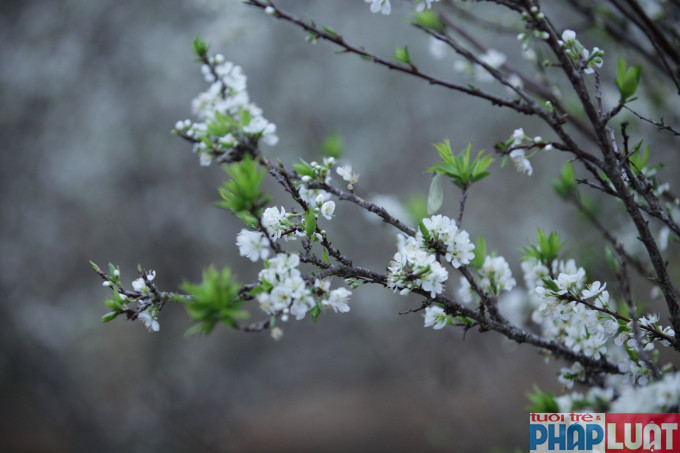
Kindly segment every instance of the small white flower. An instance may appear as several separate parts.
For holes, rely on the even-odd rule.
[[[137,319],[145,324],[145,326],[149,332],[155,332],[159,331],[159,324],[157,320],[156,321],[156,316],[152,316],[150,312],[148,306],[145,310],[139,313]]]
[[[371,3],[370,7],[371,13],[377,13],[379,12],[385,15],[389,15],[391,12],[391,7],[390,0],[365,0],[366,3]]]
[[[421,12],[426,9],[430,9],[431,7],[432,2],[438,1],[440,0],[416,0],[416,12]]]
[[[353,185],[357,183],[359,179],[359,175],[353,172],[351,165],[347,164],[336,168],[337,174],[341,176],[348,184],[347,186],[349,190],[353,190]]]
[[[140,277],[132,282],[132,286],[135,291],[142,292],[148,289],[144,280],[142,277]],[[149,281],[152,281],[155,277],[156,274],[155,271],[151,271],[146,274]]]
[[[323,194],[318,194],[315,200],[315,204],[318,206],[321,206],[324,202],[324,196]]]
[[[106,287],[110,287],[114,284],[110,281],[107,280],[103,282],[102,285]]]
[[[519,128],[515,130],[514,129],[512,136],[513,142],[513,146],[516,146],[521,145],[522,142],[525,137],[525,132],[524,134],[523,128]]]
[[[269,243],[262,232],[251,231],[243,228],[237,237],[236,244],[239,248],[240,256],[245,256],[253,262],[255,262],[259,259],[266,259],[269,255]]]
[[[561,36],[563,41],[566,43],[574,42],[576,39],[576,34],[573,30],[567,29],[566,29]]]
[[[275,13],[275,9],[271,6],[267,6],[264,10],[265,13],[271,15],[273,15]]]
[[[279,209],[275,207],[266,208],[262,215],[262,223],[272,239],[275,240],[280,239],[282,232],[287,228],[283,221],[287,218],[285,210],[282,206],[279,211]]]
[[[276,341],[278,341],[282,338],[284,333],[282,329],[278,327],[275,327],[270,330],[270,334],[272,338]]]
[[[590,284],[587,288],[582,291],[582,295],[583,299],[588,299],[598,295],[599,294],[604,291],[606,287],[606,282],[603,286],[599,281],[595,281]]]
[[[331,308],[336,312],[344,313],[350,311],[350,308],[347,302],[352,293],[345,288],[338,288],[330,292],[328,299],[322,300],[322,306]]]
[[[533,170],[530,160],[525,156],[525,151],[522,149],[516,149],[510,152],[509,156],[518,172],[526,174],[531,177]]]
[[[447,325],[449,318],[442,307],[436,305],[434,306],[428,306],[425,310],[424,327],[433,327],[433,329],[438,330],[442,329]]]
[[[328,201],[322,204],[320,212],[328,221],[332,219],[335,207],[335,205],[334,201]]]

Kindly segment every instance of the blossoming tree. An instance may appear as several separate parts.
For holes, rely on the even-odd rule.
[[[516,30],[503,23],[490,23],[454,0],[414,0],[411,24],[430,38],[432,58],[456,55],[450,79],[438,78],[418,68],[406,47],[397,47],[394,56],[382,57],[352,42],[335,30],[295,16],[268,0],[250,0],[245,3],[304,31],[309,41],[328,41],[341,52],[357,55],[369,62],[516,113],[518,126],[527,115],[539,119],[551,130],[550,137],[531,136],[520,126],[494,149],[503,166],[510,161],[523,177],[532,177],[532,160],[545,153],[560,153],[565,162],[550,195],[571,204],[602,237],[603,252],[615,281],[606,283],[601,275],[588,275],[577,256],[563,256],[561,236],[537,228],[536,241],[525,246],[521,267],[526,293],[518,303],[505,297],[518,283],[506,258],[489,251],[483,237],[474,238],[462,226],[467,196],[475,183],[489,176],[492,157],[469,146],[458,153],[447,138],[435,146],[441,160],[426,171],[433,173],[426,213],[409,225],[379,204],[362,198],[359,173],[331,151],[318,161],[287,164],[276,160],[268,149],[278,143],[276,127],[250,99],[241,67],[213,53],[199,36],[192,45],[208,88],[192,102],[194,118],[178,121],[172,133],[190,143],[202,166],[221,165],[229,177],[220,190],[221,207],[232,212],[245,225],[235,239],[242,258],[261,263],[263,268],[251,283],[239,284],[229,269],[206,269],[200,284],[184,284],[178,292],[163,291],[154,284],[155,272],[139,268],[139,278],[126,287],[116,266],[92,266],[112,292],[106,303],[111,311],[102,317],[105,323],[121,316],[142,322],[151,333],[159,330],[159,319],[170,302],[183,305],[195,324],[191,332],[209,333],[218,323],[246,332],[269,332],[275,340],[296,320],[310,317],[315,320],[326,312],[348,313],[353,289],[363,285],[378,285],[400,296],[417,295],[420,301],[409,313],[422,313],[425,328],[495,331],[506,339],[540,349],[547,357],[565,362],[558,378],[568,392],[558,397],[536,390],[530,397],[535,411],[590,410],[628,412],[677,411],[680,403],[680,374],[661,359],[660,350],[679,352],[680,306],[668,251],[669,241],[680,237],[680,202],[649,156],[662,156],[663,148],[677,148],[678,121],[677,100],[653,102],[652,94],[680,95],[680,31],[674,19],[680,12],[680,4],[673,0],[564,1],[562,6],[583,31],[597,30],[613,49],[586,46],[560,19],[565,11],[555,14],[535,0],[488,0],[506,10],[509,23],[522,25]],[[333,220],[336,203],[352,203],[395,228],[396,252],[384,269],[369,269],[354,264],[351,250],[339,250],[323,226]],[[586,198],[589,191],[598,193],[626,215],[642,245],[640,254],[618,239]],[[525,61],[511,63],[501,51],[483,46],[467,28],[495,26],[514,35]],[[273,207],[261,183],[265,177],[273,178],[288,196],[288,204]],[[446,180],[462,194],[458,213],[440,213]],[[391,14],[391,0],[365,0],[373,13]],[[646,299],[661,297],[667,310],[656,314],[642,309]],[[654,284],[651,295],[634,285],[644,278]],[[651,80],[638,104],[633,103],[645,84],[642,67]],[[616,74],[606,78],[601,68],[605,62],[616,67]],[[618,98],[606,99],[602,92],[615,85]],[[622,48],[627,47],[626,60],[614,54]],[[576,383],[583,392],[572,392]]]

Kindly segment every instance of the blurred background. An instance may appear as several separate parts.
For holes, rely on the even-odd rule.
[[[189,45],[198,32],[247,74],[250,97],[263,108],[265,117],[278,125],[279,145],[264,152],[285,162],[320,159],[320,145],[333,131],[342,134],[346,158],[361,176],[356,192],[365,197],[390,194],[402,203],[427,193],[430,177],[422,173],[438,159],[431,144],[449,137],[456,152],[472,141],[474,150],[490,149],[520,126],[530,135],[548,135],[539,125],[496,108],[367,63],[352,55],[334,55],[332,45],[306,43],[302,32],[236,0],[170,0],[159,2],[4,0],[0,6],[0,204],[3,219],[0,228],[0,443],[3,451],[49,452],[434,451],[510,451],[527,446],[527,393],[533,386],[560,391],[555,376],[561,363],[547,365],[534,348],[510,345],[493,333],[424,330],[421,314],[399,316],[397,312],[419,306],[420,300],[369,287],[355,290],[349,313],[287,323],[284,338],[276,342],[267,334],[245,334],[218,327],[210,337],[184,337],[190,321],[180,306],[168,306],[160,318],[161,331],[151,335],[137,322],[100,323],[107,291],[87,262],[119,264],[125,284],[136,278],[136,265],[156,270],[159,287],[173,291],[185,280],[197,282],[204,267],[230,265],[243,283],[256,279],[258,266],[239,256],[234,237],[241,227],[237,219],[213,206],[225,173],[218,167],[201,168],[187,143],[169,133],[177,120],[191,117],[190,101],[206,87]],[[566,251],[601,250],[598,234],[574,231],[579,224],[572,210],[546,194],[564,156],[544,154],[535,158],[532,178],[493,163],[493,176],[471,190],[463,224],[473,238],[483,233],[489,246],[508,259],[520,287],[519,250],[539,227],[560,232],[570,242]],[[371,15],[365,2],[282,0],[279,5],[303,17],[305,13],[379,54],[392,55],[395,46],[407,44],[418,66],[449,79],[463,77],[454,73],[452,56],[438,62],[428,53],[428,39],[403,22],[407,3],[394,1],[392,16]],[[365,217],[354,205],[338,205],[336,219],[326,226],[337,246],[362,266],[383,270],[396,250],[396,231]],[[520,47],[508,36],[485,32],[478,38],[516,58]],[[458,193],[448,184],[443,213],[457,215]],[[279,202],[289,205],[277,187],[269,185]],[[458,277],[451,273],[449,292],[456,291]],[[491,21],[499,12],[487,9]]]

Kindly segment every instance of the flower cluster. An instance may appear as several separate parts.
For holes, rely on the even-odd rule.
[[[583,46],[576,38],[576,33],[572,30],[566,29],[562,35],[561,44],[564,49],[566,54],[572,61],[577,68],[587,74],[591,74],[595,72],[595,67],[600,68],[603,64],[603,59],[604,51],[595,46],[591,52]]]
[[[308,184],[313,181],[323,182],[325,184],[330,184],[332,178],[331,173],[331,168],[336,164],[336,159],[332,157],[325,157],[321,163],[314,161],[308,164],[304,161],[298,164],[294,164],[295,168],[300,175],[301,182],[298,186],[298,191],[301,198],[309,205],[315,205],[319,200],[319,196],[322,196],[324,202],[331,199],[330,193],[322,189],[309,189]]]
[[[618,376],[609,376],[606,381],[606,388],[593,387],[585,395],[579,392],[574,392],[555,398],[560,412],[571,412],[585,408],[593,409],[599,412],[630,413],[652,413],[677,412],[680,405],[680,373],[666,373],[660,380],[641,386],[623,380]]]
[[[463,265],[469,264],[474,257],[473,251],[475,247],[470,241],[467,231],[458,229],[454,220],[442,215],[436,215],[429,218],[423,219],[420,230],[416,236],[416,241],[421,248],[431,253],[443,252],[446,261],[450,262],[454,268],[458,268]]]
[[[315,281],[314,286],[316,294],[320,299],[320,304],[322,308],[331,309],[335,312],[346,313],[351,309],[347,303],[352,293],[345,288],[337,288],[333,290],[330,290],[330,278],[326,278],[321,280],[317,279]]]
[[[193,111],[200,121],[193,122],[188,119],[176,123],[174,132],[186,137],[194,141],[194,152],[199,154],[201,165],[207,166],[217,157],[224,155],[235,149],[245,140],[259,141],[272,146],[277,143],[276,126],[265,119],[260,108],[250,101],[246,88],[246,77],[243,73],[241,67],[225,60],[224,56],[218,54],[208,60],[209,64],[203,64],[202,69],[206,82],[212,83],[208,90],[198,95],[192,102]]]
[[[443,282],[448,279],[448,273],[437,260],[436,256],[423,250],[421,246],[422,242],[412,237],[407,237],[400,234],[398,238],[398,250],[388,268],[387,280],[388,286],[404,296],[413,290],[420,288],[429,293],[432,298],[443,291]]]
[[[330,289],[330,278],[315,279],[312,287],[308,286],[299,270],[300,259],[297,254],[291,254],[279,253],[276,257],[265,261],[265,268],[259,272],[258,279],[260,284],[256,291],[256,297],[261,309],[272,316],[281,316],[282,321],[287,321],[289,313],[299,320],[303,319],[308,312],[316,307],[317,313],[322,309],[331,309],[337,313],[347,313],[350,309],[348,302],[352,292],[345,288]]]
[[[543,320],[543,333],[547,338],[556,339],[573,350],[597,359],[607,352],[607,342],[617,333],[619,326],[617,321],[612,316],[597,310],[590,309],[584,302],[596,307],[609,309],[609,293],[605,290],[606,286],[597,281],[585,286],[585,272],[583,268],[574,269],[576,264],[571,261],[566,266],[566,271],[559,274],[556,280],[547,280],[553,283],[549,287],[539,284],[534,290],[539,302],[538,309],[534,312],[533,319],[537,321]],[[577,375],[570,371],[569,376]]]
[[[504,257],[500,256],[494,257],[486,255],[483,265],[476,271],[480,279],[479,286],[483,291],[497,297],[502,291],[509,292],[516,286],[516,280],[512,277],[512,273],[508,264]],[[465,277],[460,277],[460,286],[458,293],[461,302],[468,304],[473,302],[475,294],[469,282]]]
[[[633,334],[633,322],[621,323],[612,313],[616,312],[610,301],[610,296],[605,283],[596,281],[586,284],[585,269],[576,266],[574,260],[564,261],[554,260],[549,268],[547,264],[533,257],[523,262],[524,279],[533,296],[536,308],[532,314],[532,320],[542,326],[543,336],[560,343],[575,351],[596,359],[606,354],[607,359],[616,363],[626,382],[641,384],[648,382],[650,371],[637,355],[637,351],[652,351],[659,337],[648,329],[639,328],[641,345],[637,343]],[[576,362],[569,368],[563,368],[558,380],[570,389],[576,381],[585,380],[585,370],[580,363]],[[639,327],[651,328],[670,337],[674,337],[674,331],[669,327],[664,328],[658,325],[658,317],[654,315],[647,315],[636,321]],[[661,344],[669,345],[668,341],[662,340]],[[557,275],[556,280],[550,275]]]
[[[547,142],[538,136],[532,138],[526,135],[523,128],[517,128],[513,133],[509,140],[504,143],[505,148],[509,151],[508,156],[516,168],[518,172],[532,176],[533,170],[529,157],[541,150],[551,150],[553,147],[551,143]],[[537,150],[527,157],[525,150],[529,150],[534,148]]]
[[[263,291],[257,294],[257,300],[262,310],[271,315],[282,315],[282,320],[286,321],[289,313],[299,320],[304,318],[307,311],[316,304],[310,290],[306,285],[299,270],[300,259],[297,254],[290,254],[280,253],[273,258],[265,261],[265,267],[257,276]]]

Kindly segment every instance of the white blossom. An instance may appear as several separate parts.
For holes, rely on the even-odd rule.
[[[463,265],[469,264],[474,257],[473,251],[475,247],[469,239],[469,235],[466,231],[458,229],[454,220],[442,215],[437,215],[423,219],[423,224],[428,231],[431,238],[439,242],[444,246],[446,251],[445,256],[446,261],[450,262],[454,268],[458,268]],[[421,244],[421,247],[435,253],[435,249],[429,249],[430,245],[425,239],[422,232],[419,230],[416,236],[416,241]]]
[[[280,327],[274,327],[270,330],[270,334],[272,338],[276,341],[280,340],[283,336],[284,332],[283,331]]]
[[[525,151],[522,149],[516,149],[510,152],[509,156],[512,161],[518,172],[526,174],[532,176],[533,170],[530,160],[525,156]]]
[[[334,290],[330,291],[329,297],[321,302],[322,306],[332,308],[336,313],[338,312],[343,313],[348,312],[350,308],[347,302],[352,293],[345,288],[340,287]]]
[[[399,234],[398,250],[388,268],[388,286],[403,295],[414,289],[420,288],[429,293],[432,298],[443,291],[443,283],[449,277],[447,272],[436,259],[435,255],[426,252],[420,248],[418,242],[412,237],[405,238]]]
[[[337,174],[341,176],[348,184],[347,186],[349,190],[353,190],[353,186],[357,183],[359,179],[359,175],[355,173],[352,169],[351,165],[347,164],[336,168]]]
[[[566,43],[574,42],[576,39],[576,34],[573,30],[567,29],[562,33],[562,41]]]
[[[366,3],[371,3],[370,7],[371,13],[377,13],[379,12],[385,15],[389,15],[391,12],[391,7],[390,0],[365,0]]]
[[[262,223],[265,228],[272,239],[275,240],[279,239],[281,235],[288,227],[285,222],[287,218],[285,210],[282,206],[279,211],[279,209],[275,207],[270,207],[265,209],[262,215]]]
[[[331,220],[332,219],[335,208],[335,203],[332,201],[328,201],[322,204],[321,209],[320,210],[322,216],[329,220]]]
[[[426,9],[430,9],[433,2],[440,1],[438,0],[415,0],[415,6],[416,12],[421,12]]]
[[[502,256],[496,257],[486,256],[482,268],[478,271],[482,277],[480,285],[483,289],[497,295],[504,291],[509,291],[516,286],[516,280],[512,277],[512,273],[506,260]]]
[[[240,256],[246,257],[255,263],[259,259],[266,259],[269,255],[270,252],[269,247],[269,243],[265,237],[261,232],[247,230],[243,228],[237,237],[236,243],[239,248]]]
[[[449,316],[445,312],[443,308],[437,305],[432,305],[425,308],[424,327],[433,327],[433,329],[438,330],[443,328],[448,324]]]
[[[132,282],[132,286],[135,291],[141,292],[148,291],[148,286],[147,288],[146,283],[142,277],[140,277]],[[153,281],[156,275],[156,271],[150,271],[146,273],[146,274],[148,281]]]
[[[301,260],[297,254],[278,253],[274,258],[265,261],[266,267],[259,272],[258,279],[261,284],[271,287],[267,292],[262,292],[257,295],[257,300],[262,310],[271,315],[281,315],[282,320],[287,319],[288,312],[299,320],[303,318],[308,311],[315,303],[310,291],[307,287],[298,268]]]
[[[210,59],[210,65],[202,65],[201,70],[206,81],[211,84],[207,90],[199,94],[192,102],[192,110],[200,121],[194,122],[190,120],[178,121],[174,128],[195,141],[193,149],[198,155],[202,166],[210,166],[216,155],[229,152],[239,145],[234,136],[245,135],[269,145],[275,145],[278,141],[276,134],[276,126],[262,116],[262,110],[256,105],[250,102],[249,96],[246,90],[247,80],[240,66],[225,60],[224,55],[218,54]],[[214,135],[208,124],[224,124],[227,129],[226,134]],[[225,122],[224,117],[232,121]]]
[[[157,320],[157,315],[152,315],[148,306],[146,309],[138,313],[137,319],[142,322],[143,322],[145,326],[149,332],[155,332],[159,331],[159,324]]]

